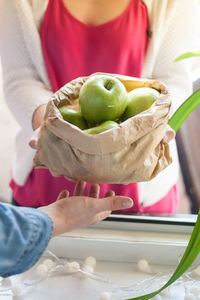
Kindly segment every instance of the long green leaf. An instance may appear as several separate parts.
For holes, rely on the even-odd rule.
[[[187,247],[181,260],[173,274],[166,284],[162,287],[156,291],[145,295],[134,298],[128,299],[131,300],[146,300],[150,299],[158,294],[178,279],[190,266],[194,261],[200,252],[200,211],[199,209],[198,217],[194,228],[190,239]]]
[[[199,89],[183,102],[183,103],[176,111],[173,115],[168,122],[168,123],[172,129],[174,129],[175,132],[177,132],[180,127],[185,120],[189,115],[200,103],[200,89]]]
[[[162,287],[156,291],[145,295],[129,299],[127,300],[146,300],[150,299],[158,294],[163,290],[176,281],[179,277],[183,275],[185,271],[189,268],[199,254],[200,252],[200,211],[199,211],[197,220],[190,239],[187,247],[181,260],[173,274],[166,284]],[[200,88],[188,98],[184,102],[173,115],[170,119],[168,123],[173,130],[177,132],[180,127],[185,120],[189,115],[200,103]],[[179,61],[188,58],[193,57],[200,56],[200,51],[195,52],[189,52],[182,55],[178,57],[175,61]]]
[[[188,52],[181,55],[177,58],[176,57],[175,62],[185,59],[189,58],[194,57],[200,56],[200,51],[195,51],[193,52]]]

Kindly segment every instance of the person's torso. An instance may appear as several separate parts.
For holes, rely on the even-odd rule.
[[[74,17],[68,9],[62,0],[57,1],[53,0],[49,0],[46,12],[43,21],[41,29],[41,34],[42,46],[47,70],[53,90],[57,90],[66,83],[80,76],[86,76],[96,72],[116,73],[138,77],[141,77],[142,67],[144,62],[145,52],[147,44],[147,35],[148,19],[146,7],[140,0],[131,0],[126,8],[120,15],[105,23],[95,26],[86,24]]]
[[[140,77],[144,58],[147,41],[147,14],[146,7],[139,1],[135,0],[131,0],[127,8],[116,18],[98,26],[91,26],[77,20],[66,8],[61,0],[49,0],[48,5],[41,29],[41,38],[46,67],[53,89],[56,90],[62,85],[76,77],[98,71],[126,74]],[[13,180],[11,183],[14,198],[22,205],[36,207],[54,202],[59,192],[63,189],[68,189],[72,195],[75,184],[66,180],[64,177],[55,178],[51,176],[48,170],[44,169],[37,169],[32,171],[24,186],[18,186]],[[130,212],[154,212],[158,213],[162,212],[169,213],[174,210],[174,201],[168,199],[175,199],[174,194],[174,188],[160,201],[154,205],[144,208],[140,205],[139,201],[137,184],[133,183],[134,184],[124,185],[119,184],[115,185],[101,184],[100,197],[103,197],[106,191],[110,189],[114,190],[116,194],[129,196],[134,200],[134,204],[133,208],[124,210]],[[34,15],[38,21],[38,25],[42,14],[40,1],[32,1]],[[91,185],[87,183],[86,188],[86,195]],[[43,0],[45,3],[44,7],[46,7],[47,0]]]

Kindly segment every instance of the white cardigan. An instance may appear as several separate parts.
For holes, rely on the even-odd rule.
[[[28,142],[32,134],[32,117],[35,110],[38,106],[47,102],[51,98],[52,93],[45,66],[40,41],[39,28],[49,0],[0,0],[0,53],[1,57],[5,96],[8,106],[21,127],[16,138],[16,150],[13,164],[12,173],[15,181],[20,185],[24,184],[33,167],[33,158],[35,151],[28,146]],[[149,23],[152,36],[149,41],[142,78],[155,78],[164,82],[171,93],[175,108],[179,106],[188,95],[192,93],[191,70],[191,60],[189,59],[178,63],[174,63],[174,59],[184,52],[198,49],[196,43],[199,39],[197,37],[197,30],[200,26],[197,23],[199,16],[199,0],[145,0],[149,15]],[[153,204],[163,197],[178,180],[178,162],[175,142],[170,142],[170,145],[173,158],[173,163],[150,182],[143,183],[139,183],[139,191],[140,201],[146,206]]]

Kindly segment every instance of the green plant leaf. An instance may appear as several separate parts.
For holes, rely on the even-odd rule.
[[[196,51],[192,52],[188,52],[181,55],[175,59],[175,62],[185,59],[189,58],[194,57],[200,56],[200,51]]]
[[[177,267],[173,274],[165,285],[156,291],[145,295],[134,298],[128,300],[146,300],[150,299],[158,294],[174,282],[181,276],[183,275],[185,271],[189,268],[199,254],[200,252],[200,211],[199,209],[198,217],[190,239],[187,247],[180,262]],[[200,103],[200,89],[195,92],[188,98],[184,102],[176,111],[170,119],[168,123],[172,129],[174,129],[176,133],[180,127],[185,120],[189,115]],[[200,51],[195,52],[189,52],[182,55],[178,57],[175,61],[179,61],[188,58],[193,57],[200,56]]]
[[[168,122],[169,125],[176,133],[180,127],[185,120],[189,115],[200,103],[200,89],[195,92],[188,98],[187,98],[183,103],[176,111],[172,116]]]
[[[146,300],[150,299],[158,294],[174,282],[181,276],[182,276],[185,271],[189,268],[196,258],[200,252],[200,211],[199,209],[198,217],[194,228],[187,247],[179,264],[171,277],[165,285],[156,291],[145,295],[134,298],[128,299],[129,300]]]

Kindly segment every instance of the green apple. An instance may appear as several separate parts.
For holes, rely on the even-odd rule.
[[[117,123],[113,121],[106,121],[104,122],[98,126],[88,129],[84,130],[85,133],[92,134],[98,134],[102,132],[106,131],[110,129],[119,127],[118,123]]]
[[[92,123],[100,123],[109,120],[116,120],[124,113],[127,103],[127,92],[123,84],[117,79],[111,76],[105,75],[94,75],[89,78],[83,85],[80,90],[79,99],[80,110],[83,117],[88,121]]]
[[[83,130],[84,129],[88,129],[87,124],[83,117],[82,118],[81,113],[75,110],[71,109],[67,107],[60,107],[59,110],[64,120],[78,127]]]
[[[155,101],[157,100],[160,95],[160,94],[156,89],[145,87],[141,87],[143,88],[137,88],[128,93],[128,103],[125,111],[123,115],[122,116],[122,120],[125,120],[142,112],[150,108]]]

